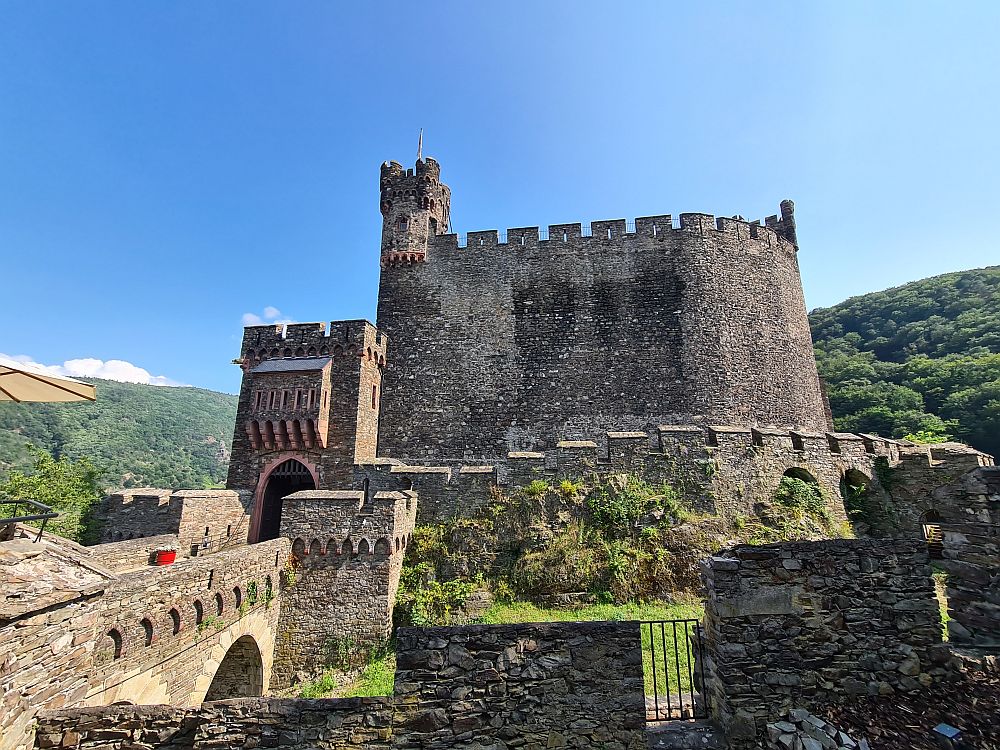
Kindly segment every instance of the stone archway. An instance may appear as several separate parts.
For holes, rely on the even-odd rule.
[[[227,652],[219,666],[205,695],[204,701],[212,701],[243,697],[258,697],[263,695],[263,682],[264,674],[262,654],[254,638],[249,635],[244,635],[236,640]]]
[[[280,527],[283,499],[288,495],[301,490],[316,490],[316,481],[313,474],[305,464],[293,458],[289,458],[275,466],[263,480],[263,486],[258,495],[259,509],[257,517],[255,543],[277,538],[280,534]]]

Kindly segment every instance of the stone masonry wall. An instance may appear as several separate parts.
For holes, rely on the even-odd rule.
[[[273,682],[274,688],[287,687],[301,674],[306,675],[322,669],[340,644],[355,647],[382,643],[391,633],[393,611],[405,550],[415,523],[417,500],[412,492],[376,493],[366,502],[363,491],[302,491],[285,498],[281,534],[292,541],[292,557],[296,572],[296,583],[284,591]]]
[[[73,747],[79,750],[128,750],[136,748],[171,750],[206,750],[225,747],[284,747],[314,750],[452,748],[601,748],[605,750],[638,750],[646,747],[644,736],[645,715],[639,629],[636,622],[528,624],[403,630],[400,635],[395,697],[322,700],[284,699],[247,699],[212,702],[188,709],[166,706],[125,706],[47,711],[39,715],[38,748]]]
[[[417,629],[407,628],[399,630],[395,687],[396,710],[394,748],[400,750],[503,747],[644,749],[645,710],[638,622],[599,623],[557,623]]]
[[[151,488],[125,489],[106,496],[94,516],[101,529],[101,542],[105,543],[170,534],[176,535],[178,543],[187,551],[192,546],[200,546],[205,538],[216,540],[229,536],[233,543],[245,543],[247,538],[249,505],[250,496],[227,490],[174,490]]]
[[[126,572],[146,567],[152,563],[154,554],[156,550],[168,547],[180,547],[177,534],[164,534],[155,536],[140,537],[117,542],[111,542],[95,545],[86,549],[93,559],[116,573]],[[178,559],[185,557],[186,550],[180,549],[178,553]]]
[[[947,650],[941,647],[941,622],[925,545],[921,542],[856,539],[737,547],[706,562],[703,573],[707,590],[705,648],[708,689],[713,715],[736,747],[758,747],[765,736],[767,723],[794,706],[810,709],[825,701],[914,690],[946,677]]]
[[[1000,648],[1000,467],[982,467],[964,476],[955,494],[965,498],[960,504],[961,518],[974,519],[956,522],[946,521],[940,523],[943,539],[943,559],[936,562],[948,573],[946,589],[950,619],[948,625],[950,642],[955,646],[995,649]]]
[[[0,600],[0,750],[22,750],[31,746],[32,728],[35,711],[40,708],[56,708],[78,704],[86,697],[88,690],[88,673],[94,650],[94,633],[99,618],[97,603],[111,581],[110,571],[90,563],[83,553],[74,554],[73,543],[49,544],[50,534],[36,544],[33,528],[28,536],[0,543],[0,578],[3,596]]]
[[[846,518],[840,480],[846,475],[867,484],[873,493],[881,493],[876,463],[880,458],[891,463],[897,461],[899,448],[896,442],[868,436],[840,433],[817,434],[718,427],[703,428],[691,426],[661,426],[652,432],[606,433],[603,445],[593,441],[564,441],[547,452],[513,452],[493,465],[474,465],[453,461],[434,466],[408,465],[394,459],[379,459],[356,468],[355,486],[367,480],[371,489],[386,490],[412,489],[420,495],[420,523],[442,522],[457,516],[474,516],[490,503],[494,487],[509,489],[525,485],[538,478],[556,483],[561,478],[577,479],[594,474],[633,472],[653,483],[668,482],[696,509],[729,516],[753,514],[755,504],[770,500],[786,470],[803,470],[815,478],[828,499],[832,517],[845,522]]]
[[[408,460],[493,460],[513,451],[544,451],[564,440],[595,440],[608,430],[645,431],[659,424],[773,425],[809,431],[828,429],[806,314],[797,259],[791,203],[766,225],[700,214],[681,214],[679,225],[668,216],[637,218],[633,232],[624,220],[592,222],[588,236],[579,224],[552,225],[547,232],[532,228],[471,232],[464,247],[454,234],[428,237],[426,255],[407,263],[382,266],[376,324],[393,341],[393,360],[385,375],[380,455]]]
[[[194,708],[125,705],[68,711],[48,711],[39,716],[37,748],[73,747],[77,750],[133,750],[137,748],[160,748],[164,750],[211,750],[240,747],[307,747],[313,750],[342,750],[347,747],[362,750],[387,750],[390,746],[391,707],[386,697],[317,700],[239,699],[206,703]]]
[[[171,702],[182,705],[200,702],[223,655],[217,653],[220,634],[232,631],[235,637],[246,632],[255,637],[263,657],[265,673],[269,676],[274,635],[277,625],[281,576],[291,544],[282,538],[268,542],[127,573],[117,578],[98,603],[98,619],[93,637],[96,644],[85,701],[92,706],[126,699],[139,703]]]
[[[933,445],[905,447],[900,450],[899,461],[888,468],[885,478],[892,501],[879,517],[878,507],[874,508],[873,534],[922,538],[922,525],[929,514],[950,523],[989,522],[989,517],[984,504],[976,499],[987,493],[977,485],[978,469],[987,469],[993,465],[993,458],[959,442]]]

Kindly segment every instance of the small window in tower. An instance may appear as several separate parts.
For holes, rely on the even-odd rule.
[[[434,218],[430,218],[429,223],[430,229],[433,234],[437,234],[437,220]]]
[[[268,404],[268,409],[274,409],[275,407],[276,391],[269,391]]]
[[[400,218],[398,223],[398,227],[400,231],[406,231],[408,228],[408,220],[404,217],[405,218]]]
[[[377,385],[372,385],[372,408],[375,409],[377,405]]]
[[[309,409],[313,408],[316,404],[316,390],[312,389],[309,393]]]
[[[323,394],[323,401],[322,406],[323,410],[325,410],[327,406],[327,394],[325,391]]]
[[[263,391],[257,391],[255,395],[255,410],[260,410],[263,398]]]

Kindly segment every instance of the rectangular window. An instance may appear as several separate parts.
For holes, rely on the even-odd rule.
[[[291,404],[290,392],[286,390],[287,391],[283,391],[282,398],[282,408],[289,408]]]
[[[276,392],[272,390],[269,392],[268,405],[268,409],[275,409],[275,404]]]
[[[373,384],[372,388],[371,403],[373,409],[375,409],[377,404],[377,386]]]
[[[261,391],[256,391],[255,396],[255,400],[254,409],[258,411],[261,407],[263,395]]]

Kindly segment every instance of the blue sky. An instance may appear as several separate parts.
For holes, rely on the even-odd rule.
[[[218,2],[5,2],[0,5],[0,289],[4,300],[0,352],[75,371],[141,380],[150,377],[233,392],[238,389],[237,353],[244,315],[312,321],[375,316],[379,255],[378,166],[385,159],[413,162],[418,128],[425,128],[425,152],[439,160],[453,193],[453,225],[461,231],[693,211],[758,218],[775,212],[781,198],[795,199],[806,297],[810,308],[933,274],[1000,262],[996,227],[1000,160],[997,145],[1000,4],[989,2],[450,3]]]

